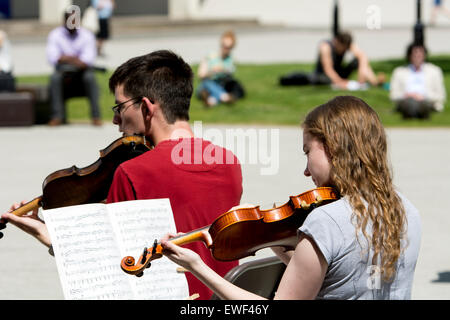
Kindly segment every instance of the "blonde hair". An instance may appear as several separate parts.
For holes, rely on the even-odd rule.
[[[406,226],[405,210],[399,197],[395,191],[392,181],[392,177],[387,158],[387,145],[385,131],[375,111],[362,100],[351,96],[338,96],[313,110],[308,114],[302,125],[305,131],[323,143],[330,159],[331,167],[330,177],[334,186],[341,195],[347,197],[353,209],[352,220],[356,228],[356,234],[359,242],[358,231],[362,232],[373,252],[372,264],[380,266],[382,276],[384,281],[392,281],[396,271],[396,263],[402,251],[401,242]],[[372,234],[368,235],[367,228],[370,224],[372,229]]]
[[[232,30],[228,30],[224,32],[221,36],[221,42],[224,39],[229,38],[232,42],[234,47],[236,44],[236,38],[235,34]]]

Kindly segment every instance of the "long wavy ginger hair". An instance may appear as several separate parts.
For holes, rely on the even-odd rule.
[[[333,185],[343,197],[347,197],[353,210],[352,220],[356,228],[356,235],[359,242],[358,231],[361,231],[373,251],[372,264],[380,267],[384,282],[392,280],[396,271],[396,263],[402,251],[401,242],[406,224],[405,211],[401,201],[394,189],[391,171],[388,164],[387,155],[387,145],[385,131],[375,111],[362,100],[351,96],[339,96],[316,108],[308,114],[302,126],[305,131],[323,143],[331,164],[330,178]],[[372,234],[368,233],[367,226],[371,226]]]

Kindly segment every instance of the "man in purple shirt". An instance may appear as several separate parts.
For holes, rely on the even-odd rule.
[[[58,27],[50,32],[47,43],[47,60],[56,68],[50,79],[50,91],[52,111],[51,121],[48,124],[52,126],[59,125],[65,121],[64,84],[67,80],[72,80],[72,83],[82,83],[85,93],[89,100],[91,111],[92,121],[94,125],[101,125],[99,103],[99,91],[94,72],[92,67],[95,61],[97,52],[95,36],[89,31],[85,29],[72,26],[67,21],[72,18],[70,13],[65,13],[63,26]],[[75,81],[79,79],[82,81]]]

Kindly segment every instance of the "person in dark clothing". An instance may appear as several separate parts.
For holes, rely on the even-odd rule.
[[[3,30],[0,30],[0,92],[15,92],[15,82],[16,80],[13,74],[13,67],[11,51],[11,45],[7,35]]]
[[[332,85],[337,88],[346,90],[351,88],[352,83],[348,80],[350,76],[354,71],[358,71],[357,83],[361,86],[368,83],[374,86],[381,85],[384,81],[384,74],[375,75],[370,65],[366,54],[354,43],[350,34],[346,32],[339,33],[331,40],[322,41],[319,45],[319,52],[315,68],[315,70],[311,73],[296,72],[280,77],[280,85],[306,85],[310,84],[315,85]],[[344,58],[347,51],[353,55],[353,59],[348,64],[344,64]]]

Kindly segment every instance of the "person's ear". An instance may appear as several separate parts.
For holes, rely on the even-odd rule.
[[[156,106],[154,102],[146,97],[143,97],[141,103],[141,112],[143,117],[145,129],[146,134],[150,132],[151,125],[151,121],[155,113]]]
[[[142,98],[141,107],[141,111],[144,119],[146,123],[150,121],[153,116],[155,112],[155,109],[156,107],[154,102],[146,97],[144,97]]]

